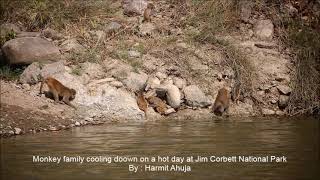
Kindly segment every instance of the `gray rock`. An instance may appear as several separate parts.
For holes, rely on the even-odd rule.
[[[292,90],[289,86],[285,85],[278,85],[277,88],[279,91],[281,93],[285,95],[289,95],[290,94]]]
[[[158,72],[155,74],[158,79],[159,77],[160,82],[161,81],[167,78],[169,76],[165,73],[161,72]]]
[[[275,113],[275,111],[270,109],[264,108],[262,108],[261,111],[263,115],[274,115]]]
[[[156,30],[156,28],[154,24],[150,23],[143,23],[139,25],[139,34],[142,36],[151,36]]]
[[[271,20],[258,20],[254,26],[254,30],[255,36],[262,40],[271,40],[273,38],[274,30],[274,26]]]
[[[69,52],[82,53],[86,50],[85,49],[81,44],[80,45],[76,39],[69,39],[65,41],[60,45],[62,46],[60,46],[62,51],[65,52]]]
[[[36,63],[33,63],[26,68],[20,76],[19,81],[23,84],[31,84],[29,85],[37,84],[39,81],[41,77],[40,78],[40,73],[41,71],[40,66],[38,62],[34,62]]]
[[[171,107],[176,108],[180,107],[181,101],[181,95],[178,87],[174,85],[170,84],[166,85],[165,87],[167,91],[166,96],[167,102]]]
[[[198,86],[194,85],[190,85],[190,86],[185,87],[183,91],[184,93],[187,105],[194,107],[206,107],[211,105],[211,102],[208,97],[207,98],[203,92],[202,92]]]
[[[148,91],[150,89],[154,89],[160,85],[160,80],[156,77],[150,76],[152,77],[149,77],[146,83],[145,91]]]
[[[128,56],[131,58],[137,58],[141,57],[141,53],[137,51],[133,50],[129,50],[131,51],[128,51]]]
[[[287,107],[288,105],[289,100],[289,96],[284,95],[280,95],[279,100],[279,104],[278,105],[280,109],[283,109]]]
[[[119,81],[113,81],[109,83],[110,85],[116,87],[116,88],[120,88],[123,87],[123,83]]]
[[[280,116],[284,116],[285,114],[285,112],[280,110],[277,110],[276,113],[276,115]]]
[[[49,130],[52,131],[59,131],[60,129],[60,128],[53,126],[49,127]]]
[[[146,10],[147,5],[147,1],[145,0],[124,0],[122,1],[124,12],[124,14],[130,16],[136,15],[140,15],[143,14],[144,10],[145,8]]]
[[[81,64],[82,74],[84,74],[88,75],[90,79],[98,79],[102,78],[105,74],[101,65],[96,63],[85,62]]]
[[[18,135],[22,133],[22,130],[19,128],[14,128],[14,134]]]
[[[22,84],[22,88],[25,90],[29,91],[31,88],[29,84]]]
[[[250,116],[254,115],[254,110],[252,104],[246,103],[244,103],[242,102],[240,100],[238,105],[233,103],[232,103],[230,107],[229,106],[228,114],[232,116]]]
[[[75,124],[75,126],[80,126],[81,125],[80,122],[76,121]]]
[[[176,112],[174,108],[170,108],[165,111],[165,115],[168,115]]]
[[[41,33],[44,37],[49,38],[53,40],[59,40],[63,39],[63,35],[60,33],[59,33],[56,31],[50,28],[45,28],[47,29],[44,29]]]
[[[187,85],[186,80],[183,79],[178,77],[174,77],[173,80],[174,85],[175,85],[180,89],[182,89]]]
[[[41,77],[45,78],[51,76],[55,76],[53,75],[58,74],[65,73],[66,71],[66,66],[64,66],[64,62],[63,61],[60,61],[56,62],[48,64],[43,65],[43,66],[40,73]]]
[[[147,75],[143,73],[139,74],[134,72],[130,72],[127,78],[122,81],[125,85],[125,86],[134,91],[137,91],[144,90],[146,85],[146,80],[147,82],[148,77]]]
[[[112,76],[119,80],[122,80],[128,77],[131,71],[133,71],[133,67],[125,63],[120,60],[112,59],[108,59],[104,61],[103,61],[102,65],[107,74],[108,75]]]
[[[106,26],[105,31],[105,32],[109,34],[112,33],[119,31],[122,26],[122,25],[117,22],[111,22]]]
[[[19,38],[8,41],[3,45],[2,50],[8,60],[10,64],[30,64],[34,62],[42,62],[40,63],[52,62],[60,60],[61,56],[59,49],[50,42],[41,38],[37,37],[27,37],[23,38]]]

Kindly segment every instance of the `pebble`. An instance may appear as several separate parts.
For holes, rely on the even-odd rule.
[[[14,134],[18,135],[22,133],[22,130],[19,128],[14,128]]]
[[[81,125],[77,120],[75,123],[75,126],[80,126]]]

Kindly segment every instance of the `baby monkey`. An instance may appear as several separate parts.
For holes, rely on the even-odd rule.
[[[144,15],[144,18],[142,22],[146,22],[144,21],[148,22],[151,22],[152,11],[156,8],[155,7],[152,3],[148,3],[147,7],[144,12],[143,17]]]
[[[44,93],[42,92],[43,84],[46,83],[48,87],[50,92],[53,94],[54,100],[56,102],[62,103],[61,102],[58,97],[62,97],[62,101],[75,109],[77,108],[69,102],[71,101],[75,98],[76,92],[74,89],[64,86],[64,85],[54,78],[50,77],[49,77],[41,81],[40,92],[40,94]]]

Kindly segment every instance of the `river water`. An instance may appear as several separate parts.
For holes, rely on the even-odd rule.
[[[114,123],[98,126],[79,127],[68,131],[63,131],[30,135],[17,136],[13,138],[1,139],[1,179],[92,179],[221,179],[320,179],[320,166],[319,162],[320,124],[319,117],[303,117],[299,118],[243,118],[168,120],[164,121],[144,122]],[[75,158],[79,156],[85,159],[89,157],[104,157],[105,161],[94,162],[83,161],[83,164]],[[60,162],[35,162],[39,159],[50,156],[63,158]],[[221,156],[235,158],[236,162],[217,162]],[[115,162],[117,156],[125,160],[137,158],[139,162]],[[239,162],[239,156],[251,158],[252,162]],[[268,158],[268,162],[253,162],[255,158]],[[129,165],[133,165],[138,167],[137,173],[129,171]],[[66,162],[62,156],[75,157],[73,162]],[[164,167],[154,171],[149,170],[151,166]],[[184,163],[176,162],[178,157],[184,157]],[[198,156],[204,157],[202,162],[196,162]],[[171,169],[171,165],[178,165],[181,169]],[[271,157],[279,157],[271,162]],[[150,161],[153,156],[155,162]],[[144,159],[149,162],[140,162]],[[161,161],[169,160],[169,162],[158,162]],[[189,156],[189,162],[186,161]]]

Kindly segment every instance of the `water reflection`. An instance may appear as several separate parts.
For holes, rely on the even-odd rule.
[[[305,179],[313,179],[318,175],[319,161],[319,122],[316,118],[309,117],[298,119],[256,118],[233,119],[229,118],[221,120],[211,119],[175,120],[148,122],[117,123],[101,126],[86,127],[76,128],[70,131],[63,131],[55,133],[43,133],[35,135],[28,135],[7,139],[2,139],[1,150],[1,175],[2,179],[106,179],[143,179],[147,178],[166,179],[175,179],[179,178],[190,179],[232,179],[236,178],[256,179],[262,177],[266,179],[295,179],[299,177]],[[88,164],[70,163],[53,164],[47,163],[32,163],[32,155],[53,156],[113,156],[117,155],[136,156],[171,156],[175,155],[184,156],[199,155],[208,156],[212,155],[221,156],[243,155],[254,156],[263,156],[274,155],[287,157],[288,163],[277,164],[273,163],[215,163],[191,164],[193,170],[189,173],[173,172],[146,172],[140,171],[136,173],[128,172],[128,163],[119,164],[97,163]]]

